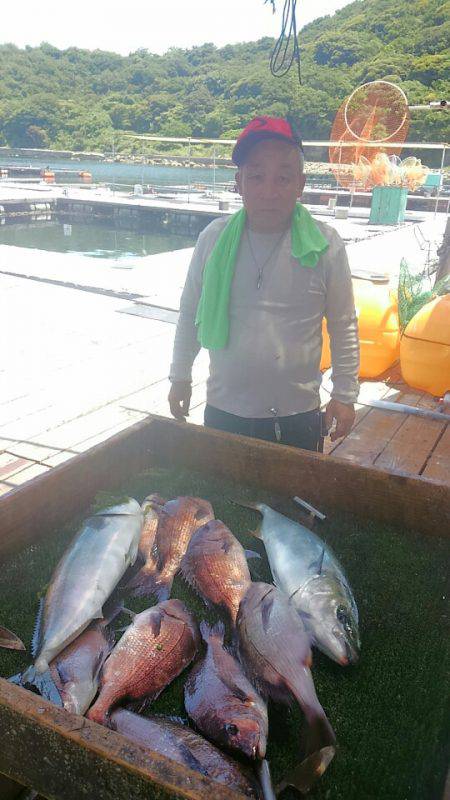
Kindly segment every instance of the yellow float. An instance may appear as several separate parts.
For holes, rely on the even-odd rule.
[[[400,346],[400,334],[398,314],[397,291],[392,289],[388,282],[381,282],[352,278],[356,311],[358,319],[360,347],[360,378],[375,378],[384,372],[399,358]],[[323,347],[320,368],[324,370],[329,368],[331,364],[330,343],[325,319],[323,325]]]
[[[450,390],[450,293],[436,298],[422,307],[409,322],[404,332],[400,346],[400,362],[402,374],[405,381],[409,386],[429,393],[435,396],[440,397]]]

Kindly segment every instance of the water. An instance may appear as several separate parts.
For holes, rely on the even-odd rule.
[[[104,259],[124,259],[131,256],[139,257],[191,246],[195,243],[197,235],[163,230],[161,225],[148,220],[118,220],[114,226],[112,222],[96,219],[94,224],[87,220],[63,218],[53,215],[51,220],[43,221],[16,222],[12,219],[0,226],[0,244],[65,253],[78,253]],[[139,165],[62,158],[54,159],[5,156],[0,155],[0,166],[9,165],[44,167],[49,166],[56,174],[57,183],[70,183],[70,176],[58,176],[58,170],[66,169],[91,172],[94,183],[104,183],[122,190],[138,184],[156,186],[185,186],[192,185],[213,186],[214,180],[218,183],[233,180],[234,172],[229,169],[213,169]],[[80,178],[72,178],[78,182]]]
[[[43,168],[49,166],[51,170],[57,172],[62,169],[91,172],[94,183],[131,187],[137,184],[157,186],[198,184],[212,186],[214,182],[214,170],[203,168],[174,167],[126,164],[86,160],[58,159],[45,160],[45,157],[33,158],[17,157],[0,155],[0,166],[10,165],[39,167]],[[215,179],[217,183],[233,181],[234,173],[232,169],[221,168],[215,170]],[[56,175],[57,183],[70,182],[70,178]],[[75,180],[80,183],[79,178]]]
[[[125,259],[131,257],[141,257],[157,253],[193,246],[197,238],[192,235],[162,231],[156,228],[152,229],[147,220],[145,229],[127,230],[116,228],[108,221],[95,220],[95,224],[80,222],[78,218],[73,222],[65,216],[63,220],[56,218],[46,221],[35,221],[5,224],[0,227],[0,245],[8,245],[64,253],[76,253],[101,259]]]

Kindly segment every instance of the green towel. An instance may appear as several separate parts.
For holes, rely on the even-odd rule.
[[[198,327],[198,339],[202,347],[212,350],[224,348],[228,344],[229,328],[229,319],[228,310],[231,287],[239,245],[246,221],[246,210],[242,209],[231,217],[218,239],[205,265],[201,297],[198,305],[195,322]],[[328,249],[329,243],[322,233],[305,207],[298,202],[292,215],[291,234],[292,256],[299,261],[302,267],[314,268],[322,254]]]

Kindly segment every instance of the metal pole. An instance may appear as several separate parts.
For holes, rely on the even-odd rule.
[[[444,142],[443,146],[441,163],[440,167],[440,171],[441,181],[440,181],[436,198],[435,208],[434,213],[434,218],[437,212],[440,196],[441,189],[441,185],[443,180],[445,161],[446,145]]]
[[[189,137],[188,152],[188,203],[190,203],[191,183],[191,140]]]
[[[216,148],[214,144],[213,149],[213,195],[215,195],[216,187]]]
[[[113,136],[112,141],[112,148],[113,168],[113,176],[112,174],[113,180],[113,195],[115,192],[115,141]]]

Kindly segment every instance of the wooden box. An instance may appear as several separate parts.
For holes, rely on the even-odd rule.
[[[317,454],[218,432],[158,417],[150,417],[98,446],[0,498],[0,563],[31,543],[35,543],[51,529],[64,524],[86,510],[98,491],[118,488],[128,477],[154,465],[188,468],[224,479],[231,477],[246,486],[256,487],[291,497],[299,493],[325,512],[344,509],[359,518],[383,521],[420,532],[424,537],[433,537],[437,531],[450,531],[450,487],[437,482],[355,465]],[[150,764],[142,749],[120,735],[58,708],[33,694],[0,678],[0,796],[2,800],[17,800],[20,791],[14,781],[33,788],[51,800],[112,800],[171,798],[237,800],[241,795],[157,754]]]

